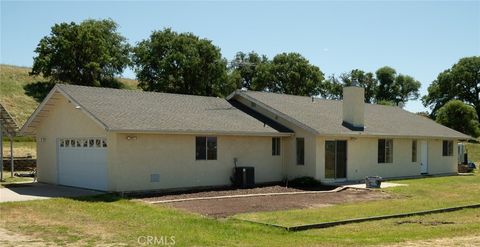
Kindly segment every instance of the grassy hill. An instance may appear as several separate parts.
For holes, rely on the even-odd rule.
[[[16,121],[20,128],[39,104],[34,98],[26,94],[24,86],[34,83],[47,83],[46,79],[40,76],[29,76],[30,68],[0,64],[0,102],[9,112]],[[138,82],[136,80],[120,78],[120,82],[124,83],[125,88],[132,89],[138,88],[137,87]]]

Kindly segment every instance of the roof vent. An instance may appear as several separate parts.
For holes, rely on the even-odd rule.
[[[343,87],[343,125],[348,128],[352,130],[359,131],[363,131],[365,126],[364,125],[364,113],[365,109],[364,96],[364,88],[360,87],[353,86],[349,87]]]

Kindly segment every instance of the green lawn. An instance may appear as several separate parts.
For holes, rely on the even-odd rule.
[[[480,148],[480,144],[468,143],[467,142],[466,146],[469,158],[469,160],[476,162],[478,162],[479,164],[476,165],[480,165]]]
[[[8,230],[57,244],[94,245],[114,243],[119,244],[138,245],[137,240],[139,236],[175,236],[176,246],[309,246],[322,245],[351,246],[396,243],[401,241],[476,235],[480,229],[480,209],[468,209],[455,212],[369,222],[298,232],[287,232],[280,229],[244,222],[234,218],[217,220],[163,206],[154,206],[109,195],[73,199],[58,199],[0,204],[0,221]],[[387,190],[392,194],[401,198],[376,202],[371,202],[373,207],[381,206],[392,211],[429,206],[457,205],[479,200],[478,188],[479,176],[473,177],[448,177],[402,181],[411,186]],[[314,210],[300,210],[290,211],[291,215],[284,212],[276,214],[295,222],[292,216],[301,217],[306,221],[316,221],[333,218],[327,214],[349,216],[364,212],[374,212],[361,203]],[[430,202],[435,196],[440,196],[443,203],[437,198],[434,203]],[[418,201],[417,197],[424,197],[423,202]],[[404,204],[398,205],[398,200],[402,200]],[[255,215],[270,215],[264,213]]]
[[[386,200],[381,200],[357,203],[348,203],[329,207],[298,210],[253,213],[238,215],[235,217],[242,219],[278,224],[286,226],[291,226],[305,224],[309,224],[364,217],[403,213],[447,207],[464,205],[476,203],[480,203],[480,175],[471,176],[440,177],[394,181],[396,183],[406,184],[409,186],[394,187],[383,190],[390,194],[394,198]]]

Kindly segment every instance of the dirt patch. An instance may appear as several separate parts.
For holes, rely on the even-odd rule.
[[[157,204],[160,205],[167,205],[184,210],[201,214],[207,216],[218,218],[225,217],[241,213],[257,212],[264,211],[273,211],[295,209],[324,207],[341,203],[374,200],[390,198],[388,194],[378,191],[351,189],[347,189],[339,192],[308,194],[278,195],[251,197],[202,200],[189,201],[165,203]],[[166,199],[164,196],[162,200]]]
[[[3,228],[0,228],[0,245],[2,246],[6,246],[10,247],[11,246],[20,247],[24,247],[49,246],[57,246],[53,243],[48,243],[40,239],[35,238],[31,236],[24,235],[17,233],[12,232],[7,230]]]
[[[328,186],[324,186],[312,188],[293,188],[282,186],[275,185],[277,186],[270,186],[260,187],[248,189],[241,189],[227,188],[216,190],[201,191],[191,192],[180,192],[169,194],[155,194],[146,196],[140,199],[147,201],[159,201],[179,199],[210,197],[224,196],[241,195],[255,194],[276,193],[292,192],[315,191],[325,191],[335,189],[335,187]]]
[[[438,246],[472,246],[472,247],[476,246],[480,246],[480,235],[476,235],[478,236],[463,236],[447,238],[443,238],[427,240],[409,241],[398,243],[399,244],[388,245],[388,247],[426,247],[433,246],[431,247]]]

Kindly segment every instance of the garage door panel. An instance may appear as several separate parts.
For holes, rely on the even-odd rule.
[[[106,140],[103,138],[67,138],[59,140],[58,159],[59,184],[78,187],[101,190],[107,190],[107,175],[106,162],[107,158],[106,153]]]

